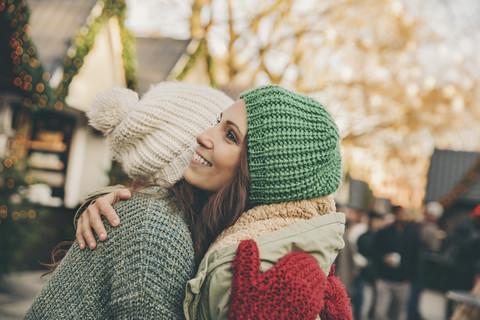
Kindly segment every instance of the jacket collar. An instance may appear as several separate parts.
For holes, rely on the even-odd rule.
[[[210,247],[206,254],[207,257],[211,252],[230,245],[237,244],[243,240],[255,238],[264,234],[278,230],[300,222],[308,220],[335,211],[335,202],[332,195],[328,196],[320,197],[308,200],[292,201],[275,204],[265,205],[255,207],[242,214],[233,226],[225,230],[221,233]]]

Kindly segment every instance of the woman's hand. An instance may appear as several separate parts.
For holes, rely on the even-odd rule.
[[[78,219],[76,237],[81,250],[85,249],[87,242],[90,249],[95,249],[96,245],[95,237],[92,232],[92,228],[93,228],[101,241],[105,241],[107,238],[107,233],[101,218],[101,214],[105,217],[113,227],[117,227],[120,223],[120,220],[112,206],[117,202],[121,200],[125,200],[131,198],[130,190],[126,189],[119,189],[114,192],[104,195],[92,201],[85,211],[81,215]]]

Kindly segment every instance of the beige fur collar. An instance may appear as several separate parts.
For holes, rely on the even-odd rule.
[[[258,206],[242,214],[235,224],[221,233],[210,247],[206,255],[221,248],[237,243],[243,240],[254,238],[261,235],[278,230],[285,227],[322,215],[330,213],[335,211],[335,202],[332,195],[308,200],[292,201],[275,204]]]

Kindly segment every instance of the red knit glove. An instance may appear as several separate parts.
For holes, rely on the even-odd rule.
[[[351,303],[344,286],[340,281],[339,277],[335,276],[335,265],[332,265],[327,280],[328,284],[325,292],[324,299],[324,305],[319,317],[323,320],[352,320],[353,318]]]
[[[260,263],[258,247],[253,239],[240,242],[232,267],[233,277],[230,300],[229,319],[315,319],[320,313],[324,306],[324,297],[327,281],[324,274],[313,257],[303,252],[297,252],[289,253],[271,268],[264,273],[260,273]]]

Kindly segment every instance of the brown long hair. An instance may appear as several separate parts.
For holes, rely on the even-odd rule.
[[[43,277],[53,272],[58,266],[61,262],[61,261],[74,243],[74,241],[60,241],[62,242],[58,243],[52,251],[51,256],[51,263],[47,263],[39,261],[39,265],[40,264],[44,266],[49,267],[49,270],[42,274],[41,277]]]
[[[230,184],[224,186],[215,193],[210,193],[192,186],[183,179],[169,189],[170,191],[180,204],[182,210],[183,210],[192,235],[196,262],[199,263],[212,243],[221,232],[235,223],[242,213],[248,210],[248,199],[250,188],[250,179],[248,167],[247,152],[247,137],[245,137],[242,147],[240,158],[240,162],[233,179]]]

